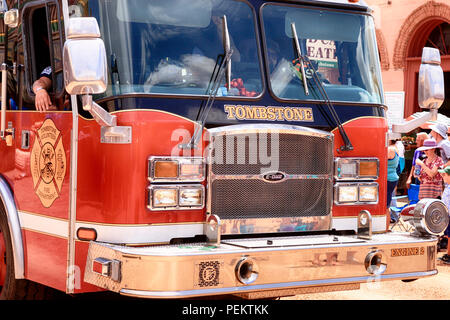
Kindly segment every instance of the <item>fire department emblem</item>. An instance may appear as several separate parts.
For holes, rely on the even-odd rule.
[[[202,287],[216,286],[219,285],[220,266],[220,262],[218,261],[209,261],[205,262],[201,262],[199,266],[199,286]]]
[[[35,193],[39,198],[44,207],[49,208],[60,194],[66,171],[66,158],[62,140],[61,132],[57,129],[54,123],[51,119],[46,119],[37,131],[32,150],[30,163],[33,182]]]

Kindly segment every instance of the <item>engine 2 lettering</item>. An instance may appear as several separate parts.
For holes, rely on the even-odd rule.
[[[423,247],[413,247],[411,248],[397,248],[391,249],[391,256],[394,257],[405,256],[420,255],[424,255],[425,250],[424,249]]]

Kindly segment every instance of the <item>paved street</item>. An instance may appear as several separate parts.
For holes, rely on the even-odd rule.
[[[356,290],[340,292],[320,293],[299,295],[294,297],[287,297],[282,300],[450,300],[450,266],[444,264],[438,259],[438,275],[407,283],[397,280],[378,283],[367,283],[361,284],[360,290]],[[437,257],[441,257],[444,253],[440,252]]]

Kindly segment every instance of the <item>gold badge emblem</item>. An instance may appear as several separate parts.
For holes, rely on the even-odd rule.
[[[49,208],[60,194],[66,171],[66,160],[65,151],[63,146],[61,133],[56,127],[54,123],[51,119],[46,119],[42,125],[37,131],[36,137],[32,148],[30,164],[34,188],[36,194],[39,198],[44,207]]]

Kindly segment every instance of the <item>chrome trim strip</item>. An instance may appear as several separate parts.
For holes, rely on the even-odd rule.
[[[356,216],[354,217],[332,217],[332,224],[331,228],[337,230],[337,231],[342,230],[352,230],[357,231],[358,220]],[[384,232],[386,229],[386,216],[372,216],[372,232]]]
[[[224,234],[241,234],[264,233],[295,232],[301,232],[322,230],[326,230],[330,229],[331,223],[329,214],[322,216],[291,217],[263,218],[253,218],[231,219],[221,219],[222,230],[225,230]]]
[[[212,179],[228,180],[239,179],[258,179],[263,181],[268,182],[264,177],[265,174],[255,175],[216,175],[212,173],[210,174]],[[285,176],[283,180],[280,181],[282,181],[292,179],[301,179],[305,180],[312,179],[319,179],[324,180],[328,179],[331,180],[333,175],[329,174],[311,175],[287,174],[283,172],[282,172]],[[275,182],[276,183],[279,181]]]
[[[66,289],[67,293],[73,293],[75,289],[75,282],[76,278],[75,273],[76,266],[75,265],[75,251],[76,223],[76,209],[77,187],[77,175],[78,145],[78,125],[79,119],[77,97],[76,95],[71,95],[72,118],[72,122],[70,160],[69,196],[69,221],[67,230],[69,239],[68,243],[67,264],[67,274]],[[61,8],[64,21],[65,36],[68,34],[69,22],[70,18],[69,11],[69,5],[68,0],[61,0],[62,8]]]
[[[75,229],[82,227],[96,229],[98,236],[97,240],[102,242],[115,243],[135,244],[144,243],[154,243],[169,242],[170,238],[179,237],[192,237],[199,234],[203,234],[203,223],[188,223],[166,224],[140,225],[117,225],[93,223],[82,221],[77,221]],[[59,237],[67,238],[69,225],[68,220],[49,217],[22,211],[18,211],[18,215],[21,228],[32,231]],[[338,230],[357,230],[357,217],[333,217],[331,223],[331,228]],[[373,216],[373,232],[385,231],[386,227],[386,216]]]
[[[208,129],[208,131],[212,136],[216,136],[225,135],[231,133],[234,135],[246,133],[270,132],[285,133],[293,134],[314,136],[325,137],[332,139],[334,135],[332,133],[325,131],[301,126],[293,125],[271,124],[244,124],[240,125],[232,125]]]
[[[76,95],[71,95],[72,117],[71,143],[70,162],[70,177],[69,184],[70,182],[69,207],[68,246],[67,279],[66,289],[67,293],[74,293],[76,284],[75,283],[76,278],[75,273],[76,266],[75,265],[75,257],[76,219],[77,182],[78,146],[78,105]]]
[[[201,295],[231,293],[229,294],[258,290],[277,289],[281,289],[306,286],[319,286],[336,284],[340,284],[360,282],[370,282],[382,280],[388,280],[409,278],[424,277],[436,275],[438,272],[436,269],[431,271],[407,273],[393,274],[370,276],[343,278],[339,278],[316,280],[298,281],[294,282],[244,286],[223,288],[218,288],[178,291],[169,291],[165,292],[155,291],[144,291],[128,289],[122,289],[118,292],[124,295],[146,297],[164,297],[168,298],[173,297],[175,298],[183,296]]]
[[[76,231],[79,227],[96,229],[97,235],[97,241],[120,244],[144,244],[168,242],[173,238],[177,238],[192,237],[203,234],[203,223],[185,223],[161,225],[106,225],[77,221],[73,227],[75,240],[76,240]],[[22,229],[24,229],[66,239],[69,237],[69,226],[70,224],[68,220],[44,216],[21,211],[17,211],[19,216]]]
[[[2,175],[0,177],[0,199],[3,203],[6,213],[9,227],[9,231],[12,239],[12,247],[14,260],[15,279],[25,279],[25,270],[24,253],[23,242],[19,217],[17,209],[15,203],[14,198],[7,182]]]
[[[205,256],[207,253],[213,255],[218,255],[237,254],[239,249],[246,254],[265,253],[270,252],[274,254],[281,251],[289,251],[317,249],[336,249],[337,244],[341,248],[370,248],[380,245],[397,245],[417,244],[419,240],[421,244],[436,244],[437,238],[433,237],[427,238],[416,238],[409,236],[409,233],[397,233],[386,235],[387,240],[383,240],[383,234],[374,235],[371,240],[358,239],[354,236],[350,237],[338,237],[338,241],[333,241],[334,236],[324,235],[326,236],[310,236],[309,239],[304,236],[298,236],[301,240],[307,241],[314,237],[314,243],[288,246],[268,246],[242,249],[244,248],[232,244],[239,244],[239,240],[222,240],[222,246],[211,251],[196,250],[194,245],[191,246],[189,251],[178,250],[172,251],[173,245],[163,245],[159,247],[141,247],[123,246],[107,243],[91,242],[91,244],[97,244],[125,255],[133,255],[145,257],[186,257]],[[263,238],[273,240],[276,238]],[[258,241],[262,241],[260,237]]]
[[[44,233],[53,236],[64,238],[68,239],[69,235],[69,220],[57,219],[57,218],[42,216],[44,215],[37,215],[26,213],[22,211],[18,211],[19,216],[22,229],[29,230]]]

